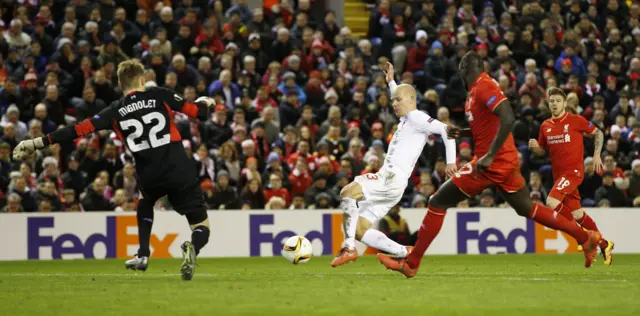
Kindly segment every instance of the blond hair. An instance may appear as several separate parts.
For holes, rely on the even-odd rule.
[[[117,74],[119,82],[120,87],[124,90],[130,89],[135,87],[139,78],[144,76],[145,72],[144,66],[138,61],[134,60],[129,60],[122,62],[118,65]]]

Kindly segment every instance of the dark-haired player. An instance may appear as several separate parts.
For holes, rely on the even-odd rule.
[[[538,141],[532,138],[529,142],[529,148],[534,154],[544,156],[548,151],[551,162],[553,175],[555,182],[546,202],[549,207],[568,219],[573,219],[585,229],[599,231],[597,225],[581,206],[581,198],[577,188],[583,181],[584,174],[583,155],[584,157],[583,134],[593,136],[595,145],[593,156],[596,172],[603,170],[603,164],[601,158],[601,150],[604,138],[603,133],[598,128],[581,116],[567,112],[566,101],[566,95],[562,89],[556,88],[550,88],[547,93],[547,98],[551,112],[552,118],[546,120],[541,124]],[[603,238],[598,242],[606,265],[610,265],[612,261],[612,251],[614,247],[614,243]]]
[[[469,196],[475,196],[487,188],[496,186],[500,195],[515,209],[519,215],[533,220],[547,227],[565,232],[574,237],[584,247],[585,267],[590,267],[596,255],[600,234],[592,231],[585,231],[573,221],[557,215],[555,211],[543,205],[533,203],[523,177],[520,173],[516,147],[511,132],[514,121],[514,116],[509,102],[502,92],[497,82],[484,72],[482,59],[476,52],[469,52],[462,57],[459,66],[460,75],[469,90],[469,94],[465,106],[465,112],[471,129],[462,129],[452,126],[448,128],[449,138],[472,137],[475,144],[477,157],[461,168],[455,177],[445,182],[430,199],[427,213],[419,230],[418,238],[414,250],[405,258],[396,258],[380,254],[377,259],[389,269],[397,271],[410,278],[416,275],[425,252],[441,229],[447,209],[456,205]]]
[[[145,88],[144,69],[143,65],[137,61],[129,60],[119,64],[117,73],[119,84],[125,95],[122,99],[113,102],[94,117],[56,131],[43,137],[24,141],[17,145],[14,151],[14,159],[21,159],[39,149],[52,144],[67,142],[100,130],[111,129],[124,141],[135,158],[137,178],[141,186],[137,212],[140,247],[135,257],[125,262],[127,269],[146,271],[150,254],[149,244],[154,215],[153,207],[158,198],[167,195],[171,204],[179,214],[185,215],[192,229],[192,239],[181,244],[184,259],[181,270],[182,278],[189,281],[193,276],[196,256],[209,239],[209,223],[203,198],[197,178],[197,173],[186,154],[181,143],[181,137],[173,121],[172,111],[179,111],[191,117],[205,119],[208,115],[208,109],[214,102],[209,98],[199,98],[195,104],[185,101],[183,97],[167,89],[161,88]]]

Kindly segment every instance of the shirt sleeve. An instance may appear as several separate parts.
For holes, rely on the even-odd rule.
[[[395,91],[397,87],[397,85],[395,81],[391,81],[388,85],[390,89],[391,95],[392,96],[393,96]]]
[[[49,134],[44,138],[43,143],[47,145],[58,143],[67,142],[79,137],[86,136],[94,132],[107,129],[111,129],[113,126],[114,118],[116,113],[114,105],[113,103],[89,119],[86,119],[78,123],[64,127]]]
[[[575,118],[575,126],[576,130],[582,133],[591,134],[598,128],[589,121],[587,121],[584,117],[580,115],[576,115]]]
[[[183,113],[192,118],[206,118],[208,115],[208,107],[206,103],[202,102],[196,103],[192,103],[185,100],[183,96],[175,92],[165,88],[155,88],[160,92],[159,94],[162,100],[171,110],[176,111]]]
[[[543,148],[546,148],[547,146],[547,138],[544,131],[545,131],[545,124],[543,123],[540,128],[538,140],[539,145]]]
[[[476,95],[478,96],[478,100],[475,102],[479,102],[482,105],[486,105],[492,113],[499,104],[507,99],[501,89],[499,85],[494,79],[490,78],[486,78],[481,82],[479,87],[476,88],[478,92]]]
[[[412,124],[414,124],[418,127],[419,131],[434,135],[440,135],[444,143],[446,152],[446,160],[447,164],[452,164],[456,163],[456,143],[454,139],[449,139],[447,135],[446,129],[447,125],[431,117],[423,112],[415,111],[417,112],[411,112],[409,116],[412,121]]]

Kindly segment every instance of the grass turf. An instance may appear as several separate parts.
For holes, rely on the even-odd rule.
[[[180,261],[176,259],[152,260],[146,273],[125,271],[122,260],[25,261],[0,263],[0,315],[297,315],[570,315],[640,315],[640,255],[616,255],[613,267],[604,266],[600,257],[592,269],[583,269],[581,255],[496,255],[492,256],[430,256],[423,261],[422,269],[416,278],[408,280],[383,268],[373,256],[362,257],[356,262],[336,269],[329,267],[329,257],[315,257],[306,265],[292,266],[282,258],[201,259],[193,281],[181,281],[179,274]]]

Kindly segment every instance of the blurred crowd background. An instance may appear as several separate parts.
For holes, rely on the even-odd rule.
[[[549,117],[544,90],[555,85],[567,91],[570,110],[587,118],[605,133],[604,172],[596,173],[593,167],[593,141],[585,139],[585,178],[579,190],[585,207],[640,206],[640,7],[637,1],[480,1],[462,0],[370,1],[346,0],[339,12],[356,13],[359,18],[346,17],[343,25],[327,0],[264,0],[261,7],[250,9],[246,0],[120,0],[1,0],[0,5],[0,115],[0,207],[2,212],[134,211],[138,193],[134,162],[112,130],[45,149],[25,161],[12,161],[11,152],[19,141],[37,137],[92,116],[121,96],[115,71],[119,62],[134,58],[146,65],[147,86],[161,86],[176,90],[191,102],[200,96],[210,96],[218,100],[208,121],[197,121],[175,112],[175,122],[183,138],[182,143],[198,172],[209,209],[324,209],[337,207],[340,189],[358,175],[377,171],[384,160],[385,151],[398,121],[390,105],[390,94],[379,66],[390,60],[396,67],[396,81],[414,85],[418,91],[418,108],[447,124],[466,126],[464,111],[466,91],[456,69],[461,56],[472,49],[485,58],[485,70],[498,81],[518,116],[513,132],[519,150],[522,169],[533,199],[544,202],[553,183],[548,158],[532,156],[527,147],[528,139],[537,138],[541,122]],[[433,137],[428,140],[401,201],[402,207],[422,207],[445,180],[444,148],[441,139]],[[504,202],[489,189],[477,197],[463,202],[460,206],[498,207]],[[473,157],[473,142],[463,139],[458,142],[458,162],[460,167]],[[155,205],[160,209],[172,209],[164,198]]]

